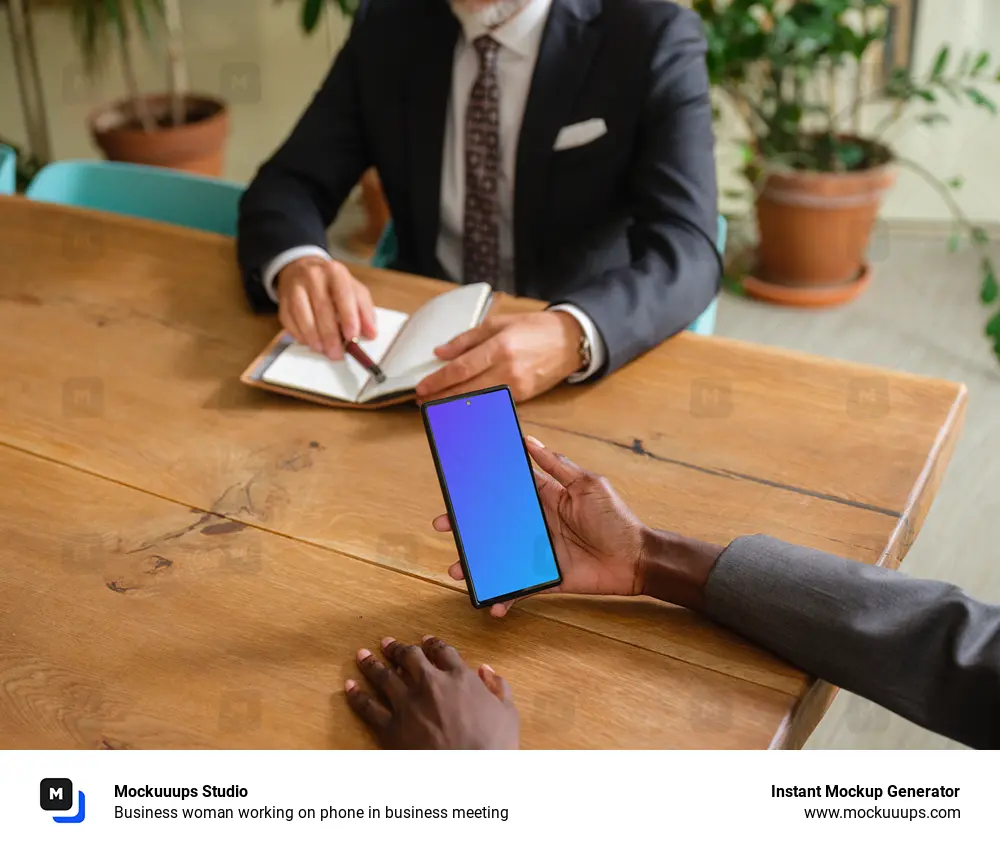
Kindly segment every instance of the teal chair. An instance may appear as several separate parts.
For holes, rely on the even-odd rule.
[[[132,216],[211,232],[230,237],[236,236],[239,200],[244,188],[238,184],[162,168],[127,163],[96,161],[61,161],[47,166],[38,172],[27,188],[26,196],[34,200],[81,207]]]
[[[383,232],[375,249],[371,262],[373,266],[380,268],[386,268],[394,261],[397,250],[396,236],[391,220]],[[689,327],[692,332],[703,335],[712,335],[715,329],[718,303],[717,297],[709,306]],[[728,231],[728,223],[724,216],[719,215],[717,244],[720,254],[724,254]]]
[[[9,195],[14,193],[16,189],[16,155],[14,150],[8,146],[0,144],[0,195]]]
[[[716,297],[699,317],[687,329],[697,334],[709,336],[714,334],[716,323],[719,297]],[[728,220],[720,214],[718,220],[717,247],[719,254],[724,256],[728,233]]]

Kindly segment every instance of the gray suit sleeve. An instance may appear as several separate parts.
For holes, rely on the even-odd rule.
[[[976,602],[952,584],[917,579],[762,536],[738,538],[722,553],[706,585],[706,612],[711,618],[761,645],[810,674],[869,699],[926,728],[975,748],[1000,748],[1000,607]]]

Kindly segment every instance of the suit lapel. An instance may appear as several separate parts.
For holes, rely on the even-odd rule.
[[[411,188],[411,214],[416,236],[417,257],[422,270],[439,269],[435,256],[440,214],[440,188],[446,114],[451,91],[455,47],[460,30],[459,23],[443,0],[433,0],[427,4],[430,9],[418,32],[413,33],[408,92],[408,125],[405,132],[409,137],[409,180]]]
[[[536,297],[540,294],[529,277],[538,244],[537,234],[547,187],[546,179],[556,137],[570,116],[587,75],[599,42],[599,29],[592,23],[600,12],[602,0],[553,0],[533,76],[521,128],[516,161],[514,210],[515,250],[519,294]]]

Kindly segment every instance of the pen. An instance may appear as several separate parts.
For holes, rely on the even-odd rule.
[[[345,351],[365,368],[379,384],[383,383],[386,379],[385,375],[378,365],[361,349],[357,338],[345,342]]]

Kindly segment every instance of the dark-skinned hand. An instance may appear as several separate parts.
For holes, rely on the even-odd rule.
[[[519,744],[519,718],[506,682],[487,665],[482,665],[477,672],[468,667],[454,648],[439,638],[426,636],[421,645],[409,645],[386,636],[381,643],[386,664],[365,648],[358,652],[357,664],[371,691],[364,690],[355,680],[347,680],[345,687],[348,704],[371,730],[382,747],[389,749],[516,749]]]
[[[552,452],[531,436],[526,441],[529,454],[538,467],[533,469],[546,520],[552,535],[556,556],[563,578],[562,584],[541,593],[555,593],[634,596],[642,593],[641,557],[647,530],[604,478],[582,469],[563,455]],[[443,515],[433,519],[433,527],[439,532],[449,532],[451,527],[448,515]],[[495,617],[504,617],[514,601],[494,604],[489,611]],[[461,564],[457,562],[449,566],[449,575],[458,582],[464,579]]]

